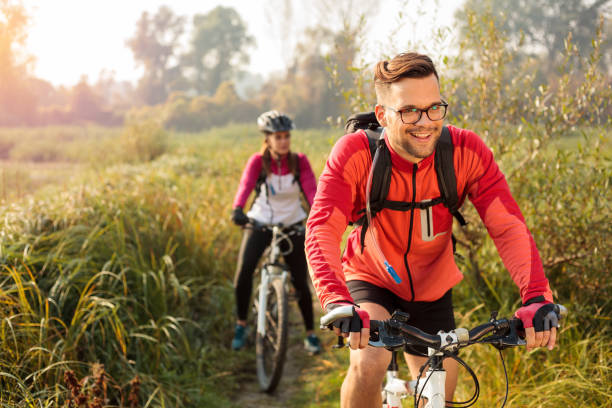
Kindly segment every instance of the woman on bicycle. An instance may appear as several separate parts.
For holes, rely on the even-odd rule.
[[[316,180],[308,160],[304,154],[297,154],[290,151],[290,131],[294,128],[292,120],[287,116],[276,111],[269,111],[260,115],[257,121],[259,128],[265,135],[261,151],[252,155],[245,166],[233,204],[232,220],[236,225],[243,226],[249,223],[251,219],[264,224],[282,224],[288,227],[303,223],[308,213],[303,209],[300,197],[301,192],[310,206],[316,191]],[[241,349],[245,344],[247,332],[246,323],[253,285],[253,273],[262,254],[271,241],[271,232],[254,229],[245,229],[239,255],[234,283],[237,309],[237,321],[232,346],[234,350]],[[313,332],[313,309],[308,279],[308,271],[304,248],[304,232],[291,236],[294,251],[284,256],[292,276],[292,281],[297,293],[299,307],[303,318],[306,331],[305,348],[309,353],[318,353],[320,349],[320,341]],[[243,209],[252,190],[256,190],[256,196],[250,210],[245,214]]]

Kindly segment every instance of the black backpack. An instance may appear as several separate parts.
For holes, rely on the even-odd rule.
[[[453,145],[449,130],[446,126],[443,127],[441,136],[436,147],[434,164],[436,171],[438,184],[441,196],[428,202],[408,202],[387,200],[392,172],[391,156],[385,142],[381,137],[382,131],[374,112],[355,114],[349,117],[345,125],[345,134],[353,133],[360,129],[364,129],[368,138],[371,157],[374,163],[375,154],[379,155],[373,173],[370,196],[370,206],[372,218],[384,208],[399,211],[408,211],[414,209],[426,209],[442,202],[454,218],[463,226],[467,224],[464,218],[458,210],[460,202],[457,192],[456,178],[453,160]],[[368,225],[365,209],[360,210],[361,217],[353,224],[362,226],[361,235],[361,249],[363,253],[365,235]],[[453,251],[455,248],[455,239],[453,235]]]

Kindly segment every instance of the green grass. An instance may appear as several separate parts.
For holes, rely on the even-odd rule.
[[[254,362],[226,349],[233,327],[233,290],[231,286],[240,231],[228,222],[233,191],[247,158],[261,143],[260,135],[232,140],[226,136],[240,134],[242,127],[193,135],[174,135],[169,144],[170,153],[154,161],[140,164],[118,164],[105,169],[94,166],[62,185],[39,188],[32,199],[24,198],[3,207],[1,293],[3,299],[0,356],[1,371],[13,391],[2,394],[0,403],[32,398],[47,402],[65,400],[67,391],[62,377],[67,370],[74,370],[81,379],[90,372],[93,364],[103,363],[108,377],[110,401],[119,402],[126,399],[132,378],[140,377],[142,394],[151,396],[150,404],[201,406],[207,400],[221,400],[239,385],[241,367]],[[306,145],[323,132],[313,132],[303,139]]]
[[[40,196],[21,208],[14,206],[3,213],[5,239],[1,242],[4,263],[2,297],[10,300],[4,314],[5,334],[0,361],[16,361],[9,372],[31,392],[49,392],[48,399],[58,391],[46,388],[61,382],[63,372],[69,367],[84,375],[80,362],[75,368],[70,361],[81,361],[87,365],[102,362],[116,387],[113,398],[117,401],[125,394],[124,389],[132,378],[139,375],[145,395],[158,395],[152,400],[175,404],[198,399],[208,381],[192,382],[193,373],[200,373],[207,365],[215,367],[215,362],[208,362],[209,355],[219,355],[218,347],[230,334],[228,321],[231,310],[231,274],[234,255],[230,251],[237,243],[236,231],[228,227],[227,217],[210,217],[201,203],[222,190],[215,182],[195,183],[206,171],[197,160],[167,157],[153,165],[119,166],[98,175],[102,178],[96,186],[83,185],[61,194]],[[55,367],[31,384],[26,376],[51,366]],[[19,339],[9,336],[17,326]]]
[[[250,126],[234,125],[195,134],[174,133],[165,135],[165,154],[152,161],[133,161],[124,155],[91,164],[84,157],[69,166],[80,171],[31,187],[32,195],[7,199],[0,211],[0,375],[4,381],[0,391],[0,406],[10,406],[29,399],[34,406],[62,405],[69,396],[64,374],[72,369],[78,379],[85,379],[83,391],[92,400],[97,394],[92,372],[98,363],[104,364],[109,404],[125,404],[136,377],[140,378],[140,406],[231,406],[229,399],[243,381],[253,381],[253,350],[232,354],[227,347],[233,328],[233,273],[241,232],[229,222],[230,206],[244,163],[261,146],[261,136]],[[510,406],[525,407],[572,405],[572,401],[585,401],[586,406],[609,406],[612,395],[610,313],[608,278],[610,237],[604,222],[610,218],[605,181],[610,174],[609,143],[601,143],[602,156],[581,154],[575,142],[560,141],[561,150],[544,154],[554,173],[531,167],[529,179],[519,173],[509,181],[546,259],[573,250],[574,240],[548,238],[560,230],[584,240],[586,248],[599,247],[599,253],[547,271],[560,302],[568,304],[571,315],[560,336],[560,347],[553,353],[513,350],[506,353],[510,379]],[[489,240],[484,240],[472,253],[463,248],[464,261],[460,265],[466,276],[455,292],[458,322],[468,327],[486,319],[493,308],[508,316],[518,305],[516,290]],[[295,407],[338,406],[339,389],[347,366],[348,352],[329,349],[336,339],[330,334],[322,334],[327,349],[319,358],[306,361],[298,380],[300,387],[288,404]],[[486,347],[473,347],[462,355],[477,372],[482,385],[479,406],[498,406],[504,389],[503,374],[496,351]],[[305,130],[292,133],[293,150],[306,152],[316,174],[320,174],[330,148],[341,132],[333,130]],[[113,130],[82,142],[95,147],[95,140],[117,142],[122,133]],[[463,375],[456,398],[471,396],[470,379]],[[542,220],[540,215],[558,203],[563,203],[553,219]],[[574,159],[598,164],[599,173],[584,165],[578,173]],[[44,173],[58,163],[42,162],[33,172]],[[511,169],[515,161],[510,154],[501,161],[502,169]],[[477,221],[467,237],[478,238],[483,232]],[[586,285],[590,282],[601,282],[599,288]],[[546,194],[556,194],[551,205]]]
[[[118,128],[108,128],[97,126],[51,126],[47,127],[25,128],[0,128],[0,159],[16,162],[67,162],[78,163],[99,161],[101,149],[107,149],[115,142],[122,130]]]

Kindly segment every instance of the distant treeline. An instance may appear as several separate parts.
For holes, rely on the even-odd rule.
[[[111,73],[104,72],[93,82],[84,76],[73,88],[57,87],[30,75],[29,57],[22,52],[29,18],[20,0],[10,0],[0,3],[0,53],[0,126],[33,126],[90,123],[117,126],[132,118],[154,118],[167,128],[188,131],[197,131],[230,123],[252,123],[260,112],[276,109],[289,113],[301,128],[319,127],[326,123],[336,123],[358,105],[362,109],[371,108],[374,101],[371,86],[371,63],[362,59],[371,27],[363,22],[373,17],[374,9],[362,10],[364,14],[351,12],[351,1],[339,1],[334,6],[324,5],[322,0],[313,1],[312,9],[323,9],[327,18],[302,33],[292,32],[291,1],[285,2],[280,9],[267,3],[272,24],[270,29],[298,38],[290,48],[279,50],[288,56],[288,64],[266,80],[245,70],[249,60],[249,52],[255,41],[236,9],[220,6],[205,14],[198,14],[189,19],[175,14],[170,7],[161,6],[156,13],[143,12],[136,25],[133,36],[125,41],[144,73],[137,84],[116,81]],[[473,47],[465,50],[460,44],[470,44],[469,20],[490,12],[497,27],[509,39],[504,46],[520,48],[503,77],[505,82],[482,92],[498,92],[502,101],[505,85],[529,75],[536,76],[535,83],[546,87],[561,74],[553,68],[558,66],[570,39],[576,53],[588,54],[598,26],[602,38],[610,38],[610,0],[596,2],[563,0],[537,0],[518,10],[502,0],[491,0],[487,4],[469,0],[455,15],[454,48],[481,61],[487,58],[472,40]],[[612,44],[603,41],[598,58],[609,85]],[[465,63],[443,72],[444,77],[451,80],[479,68]],[[473,108],[456,99],[452,105],[455,115],[474,115]],[[448,89],[456,97],[467,94],[470,90]],[[406,40],[405,50],[423,50]],[[186,49],[179,41],[186,33],[190,40]],[[393,54],[390,49],[380,49],[380,55]],[[524,69],[528,60],[534,61],[529,72]],[[389,21],[399,27],[407,22]],[[334,15],[346,16],[338,20],[330,17]]]

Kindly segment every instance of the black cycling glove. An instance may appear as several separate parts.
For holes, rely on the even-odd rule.
[[[243,226],[249,223],[249,219],[244,213],[242,208],[241,207],[237,207],[233,209],[233,210],[231,218],[234,223],[235,224],[239,226]]]
[[[534,327],[535,332],[549,331],[553,327],[558,327],[559,317],[559,306],[547,301],[542,296],[541,300],[540,298],[533,299],[516,311],[515,316],[522,320],[524,328]]]
[[[362,328],[370,328],[370,321],[369,314],[364,310],[347,303],[341,302],[339,303],[335,303],[329,304],[326,308],[328,312],[327,317],[331,319],[330,323],[332,326],[340,329],[341,333],[360,332]],[[344,312],[339,314],[338,314],[336,318],[331,317],[338,312]]]

